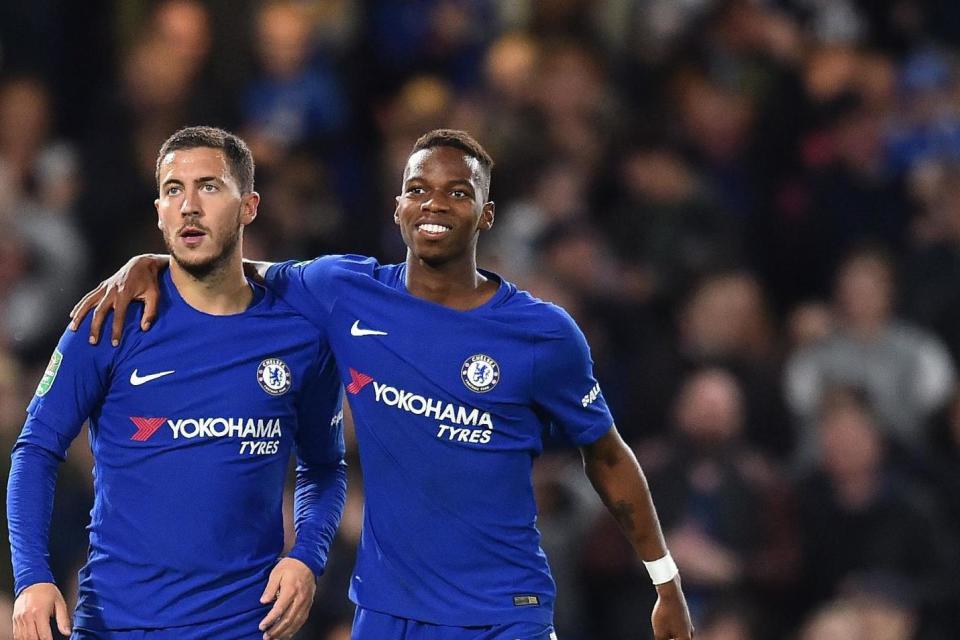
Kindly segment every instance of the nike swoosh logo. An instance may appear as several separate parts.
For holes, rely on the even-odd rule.
[[[143,376],[138,376],[138,371],[136,368],[130,377],[130,385],[138,386],[159,378],[175,373],[176,370],[164,371]]]
[[[363,329],[359,327],[359,319],[351,326],[351,336],[384,336],[389,333],[381,331],[369,329]]]

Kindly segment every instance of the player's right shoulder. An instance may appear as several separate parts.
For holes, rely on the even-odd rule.
[[[68,326],[64,331],[58,344],[58,349],[63,352],[68,350],[80,354],[109,355],[111,359],[120,352],[125,351],[141,341],[143,332],[140,325],[143,314],[144,304],[139,301],[135,301],[130,304],[124,318],[120,343],[117,348],[111,344],[110,335],[114,317],[114,311],[109,311],[102,324],[98,342],[94,344],[90,344],[91,329],[93,318],[93,312],[87,314],[74,332]],[[161,307],[158,321],[162,320],[165,315],[165,310]]]
[[[47,365],[40,379],[35,395],[35,402],[45,397],[56,379],[61,376],[61,370],[74,371],[106,370],[117,355],[118,349],[112,346],[109,335],[113,315],[111,311],[104,323],[103,333],[96,345],[90,342],[92,319],[92,313],[86,316],[75,331],[67,325],[51,354]],[[125,326],[125,334],[130,328]]]

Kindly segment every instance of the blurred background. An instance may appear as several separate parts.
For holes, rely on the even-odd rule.
[[[391,218],[405,158],[418,135],[439,125],[467,129],[493,154],[497,225],[481,242],[482,265],[571,311],[589,338],[603,392],[646,471],[702,640],[960,638],[960,395],[956,372],[960,343],[960,5],[952,0],[335,0],[264,2],[253,0],[84,1],[3,0],[0,10],[0,445],[7,453],[22,424],[26,407],[75,300],[133,254],[162,249],[152,206],[156,149],[175,129],[190,124],[220,125],[244,136],[255,152],[262,215],[245,233],[247,257],[276,260],[347,251],[399,262],[405,253]],[[543,541],[560,588],[555,622],[561,640],[646,639],[654,593],[644,570],[586,483],[577,452],[553,445],[537,462],[535,477]],[[84,556],[91,491],[89,449],[81,436],[60,471],[50,560],[69,600]],[[348,507],[303,638],[346,640],[353,610],[345,596],[361,520],[362,484],[353,450]],[[0,560],[0,638],[9,637],[12,579],[5,545]]]

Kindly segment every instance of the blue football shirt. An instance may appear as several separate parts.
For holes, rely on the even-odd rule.
[[[47,453],[59,458],[89,416],[90,444],[94,459],[94,502],[89,529],[89,556],[81,572],[75,626],[88,629],[161,628],[207,622],[265,607],[258,600],[283,547],[282,495],[290,454],[295,449],[298,461],[297,543],[290,553],[320,574],[342,510],[344,491],[342,421],[339,380],[320,331],[273,294],[256,285],[254,300],[244,313],[218,317],[195,310],[182,300],[167,270],[162,277],[159,316],[150,332],[138,331],[139,313],[130,313],[121,345],[115,349],[105,340],[95,347],[87,343],[89,319],[78,332],[65,331],[28,411],[28,418],[15,450],[8,505],[17,589],[52,578],[45,558],[49,513],[35,513],[33,492],[46,478],[27,480],[35,458],[41,465]]]
[[[354,417],[364,479],[366,501],[362,535],[349,596],[367,609],[438,624],[464,626],[528,621],[550,624],[556,589],[540,544],[531,474],[533,458],[541,452],[543,431],[550,427],[559,429],[578,446],[593,442],[610,431],[613,421],[593,374],[588,345],[574,321],[559,307],[540,301],[491,273],[485,275],[500,281],[496,294],[480,308],[461,312],[412,296],[405,288],[405,265],[380,266],[374,259],[352,256],[329,256],[308,262],[276,264],[267,275],[268,286],[327,333]]]

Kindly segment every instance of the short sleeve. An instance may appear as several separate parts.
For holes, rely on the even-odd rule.
[[[552,426],[578,446],[590,444],[606,434],[613,425],[613,419],[593,372],[593,363],[585,337],[568,313],[556,307],[551,308],[557,312],[557,320],[546,338],[537,343],[535,350],[533,385],[534,402],[548,417]]]
[[[333,271],[339,262],[340,256],[326,256],[303,262],[290,261],[276,264],[270,267],[265,278],[265,285],[287,303],[316,326],[324,330],[335,301],[335,293],[331,285]]]
[[[27,409],[29,416],[71,440],[76,436],[84,422],[103,400],[108,389],[113,361],[117,351],[108,340],[102,340],[96,345],[90,345],[87,340],[91,316],[87,317],[76,332],[67,329],[61,337],[39,382],[34,396]]]

